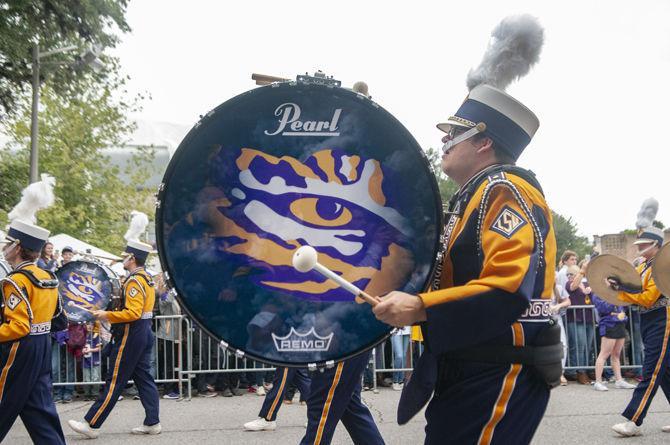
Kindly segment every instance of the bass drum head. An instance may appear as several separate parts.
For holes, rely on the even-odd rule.
[[[69,321],[75,323],[92,322],[94,319],[88,311],[95,310],[106,310],[113,294],[118,294],[120,287],[118,277],[108,266],[99,263],[80,260],[66,263],[55,272],[59,280],[59,293]]]
[[[187,135],[171,159],[159,193],[156,228],[159,255],[172,287],[176,288],[181,305],[208,333],[223,341],[223,345],[257,360],[281,366],[304,366],[342,360],[372,348],[389,334],[391,327],[378,321],[367,304],[356,304],[354,296],[316,272],[300,273],[292,267],[292,254],[303,244],[316,248],[319,262],[372,295],[381,295],[395,289],[415,294],[425,288],[438,247],[442,212],[438,189],[425,155],[408,131],[388,112],[364,96],[342,88],[292,82],[254,89],[225,102],[203,118]]]

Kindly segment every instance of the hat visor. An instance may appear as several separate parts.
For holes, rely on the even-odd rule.
[[[468,128],[472,128],[472,127],[461,122],[456,121],[451,119],[444,123],[438,123],[436,126],[438,129],[446,133],[447,133],[454,127]]]

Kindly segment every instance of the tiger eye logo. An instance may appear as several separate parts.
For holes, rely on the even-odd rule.
[[[59,285],[59,291],[64,299],[75,302],[79,306],[92,310],[100,308],[96,306],[105,298],[102,281],[93,276],[80,274],[72,271],[65,279],[60,280]]]
[[[273,291],[282,291],[305,299],[324,301],[350,301],[355,297],[314,271],[302,273],[292,268],[292,255],[301,245],[311,245],[319,253],[319,262],[369,293],[380,294],[402,287],[415,267],[409,246],[413,235],[406,219],[388,198],[387,191],[402,184],[391,184],[378,161],[329,149],[314,152],[303,161],[288,156],[276,157],[251,148],[244,148],[236,152],[221,149],[211,160],[210,188],[200,196],[207,196],[206,215],[199,215],[209,226],[209,237],[215,242],[220,260],[239,265],[238,270],[253,270],[247,276],[254,284]]]

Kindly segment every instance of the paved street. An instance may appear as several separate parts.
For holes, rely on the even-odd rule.
[[[303,434],[306,408],[297,404],[283,405],[279,414],[277,431],[254,433],[242,431],[241,426],[244,422],[254,419],[261,405],[261,398],[250,393],[241,397],[229,398],[194,398],[190,401],[161,400],[162,435],[149,437],[138,437],[128,434],[129,428],[141,424],[143,413],[140,401],[126,400],[119,402],[104,426],[96,445],[145,443],[202,445],[211,444],[297,444]],[[670,434],[660,432],[660,426],[670,424],[670,406],[659,390],[644,425],[645,436],[623,440],[617,437],[610,429],[611,425],[622,420],[619,414],[630,398],[631,391],[611,389],[608,393],[597,393],[589,387],[572,384],[554,390],[548,410],[533,443],[540,445],[555,444],[568,445],[572,444],[607,445],[620,443],[641,444],[670,444]],[[395,410],[400,393],[383,388],[379,394],[363,393],[365,402],[371,409],[387,444],[415,444],[422,442],[424,420],[421,414],[407,425],[400,427],[395,423]],[[66,424],[67,418],[81,419],[90,402],[76,402],[66,405],[57,405],[68,442],[74,444],[92,443],[73,436]],[[21,422],[17,421],[5,442],[14,445],[26,445],[31,443]],[[346,431],[340,424],[336,432],[333,444],[351,444]]]

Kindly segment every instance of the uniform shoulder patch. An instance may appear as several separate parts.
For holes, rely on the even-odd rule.
[[[138,293],[138,292],[137,288],[132,287],[129,291],[129,295],[132,297],[135,297]]]
[[[9,309],[14,310],[22,300],[19,297],[12,293],[8,299],[6,304]]]
[[[527,221],[516,211],[507,205],[505,205],[498,215],[489,229],[509,239],[510,237],[522,227],[527,224]]]

